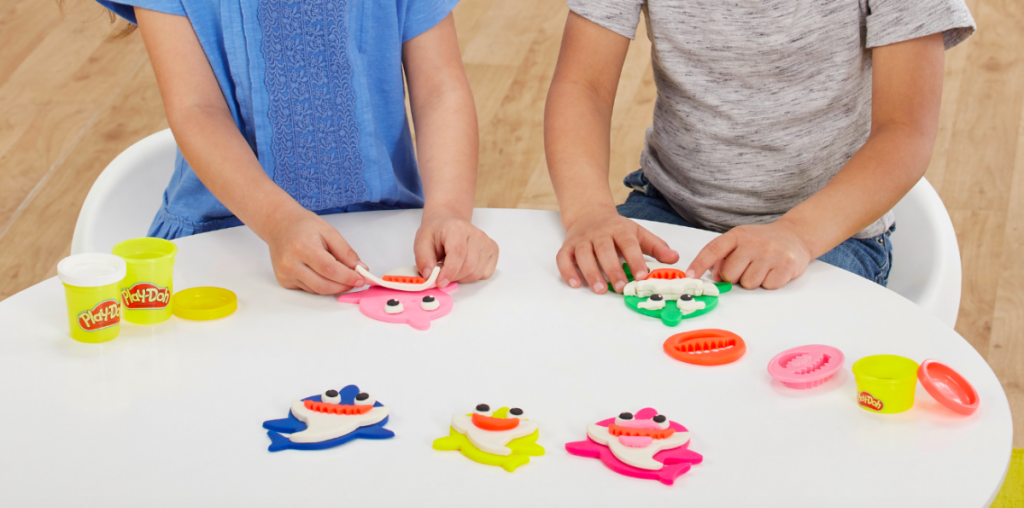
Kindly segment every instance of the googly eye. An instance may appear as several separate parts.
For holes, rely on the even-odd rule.
[[[404,309],[402,304],[399,300],[395,299],[390,299],[386,302],[385,309],[386,314],[395,314],[403,312]]]
[[[615,420],[615,424],[620,425],[626,422],[630,422],[634,420],[634,415],[628,412],[624,412],[617,416]]]
[[[521,420],[527,420],[526,415],[524,411],[520,408],[515,407],[508,410],[507,416],[505,417],[509,419],[514,418]]]
[[[686,301],[691,301],[693,300],[693,296],[689,294],[684,294],[679,297],[679,300]]]
[[[354,405],[368,405],[373,406],[376,401],[374,397],[369,394],[365,392],[361,392],[355,396]]]
[[[655,301],[661,301],[665,298],[662,295],[658,294],[652,294],[649,298],[650,300]]]
[[[659,414],[653,417],[652,421],[658,425],[660,429],[665,429],[669,428],[670,423],[667,417]]]
[[[422,309],[426,311],[433,311],[439,308],[440,303],[435,297],[430,295],[425,295],[422,299],[420,304]]]
[[[479,404],[474,408],[474,413],[484,416],[492,416],[492,410],[488,404]]]
[[[340,395],[338,391],[333,389],[327,389],[321,396],[321,401],[325,403],[336,404],[340,404]]]

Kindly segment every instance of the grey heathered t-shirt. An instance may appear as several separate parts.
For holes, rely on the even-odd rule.
[[[640,161],[645,174],[682,217],[695,225],[723,232],[737,225],[770,223],[821,189],[868,139],[871,119],[871,48],[942,32],[947,50],[972,35],[976,23],[962,0],[570,0],[567,5],[576,13],[616,33],[633,39],[643,9],[651,42],[654,74],[658,91],[653,120]],[[863,239],[881,234],[895,221],[891,211],[854,236]]]

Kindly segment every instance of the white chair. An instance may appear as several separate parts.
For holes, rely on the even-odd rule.
[[[957,240],[951,220],[945,207],[937,193],[923,177],[895,207],[897,229],[891,236],[894,260],[888,283],[890,289],[919,305],[951,327],[955,327],[961,296],[961,262]]]
[[[85,199],[76,224],[71,249],[72,254],[87,252],[109,252],[115,244],[123,240],[145,236],[154,217],[161,205],[163,193],[173,173],[177,146],[169,128],[142,139],[117,156],[104,170],[94,183]]]

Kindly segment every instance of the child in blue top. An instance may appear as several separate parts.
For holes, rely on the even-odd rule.
[[[424,207],[423,219],[414,243],[417,266],[424,275],[444,258],[438,285],[489,278],[497,262],[497,244],[471,224],[478,146],[476,111],[462,64],[451,12],[457,0],[100,0],[103,5],[139,27],[157,77],[170,126],[180,149],[175,170],[149,234],[166,239],[246,224],[268,244],[277,280],[282,286],[322,294],[342,292],[365,283],[353,269],[361,262],[355,252],[319,214],[372,210]],[[403,71],[408,83],[413,119],[416,125],[419,169],[406,114]]]

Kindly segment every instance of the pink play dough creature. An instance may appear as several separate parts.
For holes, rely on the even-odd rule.
[[[689,439],[687,429],[679,423],[669,421],[651,408],[645,408],[635,414],[622,413],[619,418],[609,418],[588,427],[588,437],[585,441],[570,442],[565,445],[567,451],[573,455],[600,459],[605,466],[622,475],[644,479],[656,479],[667,485],[672,485],[675,479],[689,470],[692,464],[700,463],[704,459],[701,455],[688,449]],[[644,467],[638,467],[625,463],[616,454]],[[607,441],[605,445],[594,439]]]
[[[358,303],[361,312],[368,317],[382,322],[407,323],[417,330],[427,330],[430,326],[430,322],[449,313],[454,305],[450,294],[456,291],[458,285],[454,283],[442,289],[436,287],[421,291],[409,292],[374,286],[366,290],[339,295],[338,301],[344,303]]]

